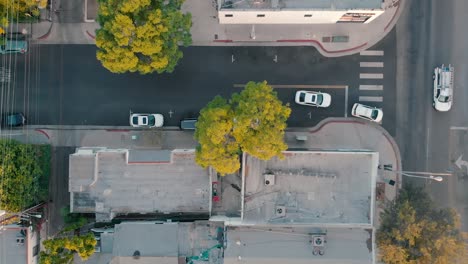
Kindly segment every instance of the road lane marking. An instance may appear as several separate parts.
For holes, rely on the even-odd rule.
[[[374,102],[383,102],[383,97],[381,96],[359,96],[359,101]]]
[[[348,117],[347,110],[348,112],[348,86],[346,86],[345,93],[345,103],[344,116],[345,118]]]
[[[376,91],[382,91],[383,89],[383,85],[360,85],[359,88],[359,90]]]
[[[366,51],[361,51],[360,54],[362,56],[382,56],[384,55],[384,51],[380,50],[364,50]]]
[[[382,62],[360,62],[360,67],[371,67],[382,68],[384,67],[384,63]]]
[[[383,73],[360,73],[360,79],[383,79]]]
[[[345,85],[298,85],[283,85],[279,84],[281,85],[269,85],[273,88],[283,88],[302,89],[345,89],[349,86]],[[244,88],[246,84],[233,84],[233,87],[236,88]]]
[[[450,130],[468,130],[468,127],[462,127],[452,126],[451,125]]]

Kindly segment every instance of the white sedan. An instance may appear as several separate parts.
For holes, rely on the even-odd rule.
[[[383,112],[381,109],[357,103],[356,102],[353,106],[351,113],[352,115],[353,116],[371,121],[378,123],[382,121],[383,116]]]
[[[311,106],[322,107],[326,107],[330,106],[331,102],[331,98],[330,94],[326,93],[309,91],[298,91],[296,92],[295,101],[296,103],[302,105]]]
[[[133,127],[144,127],[149,128],[158,127],[162,127],[164,123],[164,120],[163,115],[159,114],[149,114],[135,113],[131,113],[130,118],[130,125]]]

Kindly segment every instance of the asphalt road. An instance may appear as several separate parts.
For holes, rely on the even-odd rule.
[[[196,116],[201,108],[216,95],[228,96],[234,92],[241,91],[233,84],[244,84],[250,81],[261,81],[266,80],[273,85],[338,85],[347,86],[349,89],[304,89],[328,92],[332,95],[332,106],[326,109],[319,109],[295,105],[294,100],[294,93],[301,88],[277,88],[280,99],[286,103],[290,103],[293,110],[289,122],[289,126],[312,126],[327,117],[348,116],[353,103],[358,101],[363,92],[359,90],[359,85],[369,83],[385,85],[383,91],[370,91],[384,97],[383,102],[367,103],[385,109],[383,126],[394,134],[395,66],[395,32],[393,31],[380,43],[374,49],[384,50],[385,56],[378,57],[354,55],[338,58],[325,58],[311,47],[190,47],[184,49],[184,57],[172,74],[161,74],[141,75],[136,73],[120,74],[112,74],[102,67],[95,57],[95,47],[91,45],[32,45],[29,53],[25,56],[3,56],[4,63],[11,71],[10,81],[3,84],[3,96],[1,100],[3,111],[24,111],[30,124],[53,125],[128,125],[129,111],[138,112],[159,112],[165,116],[165,125],[176,126],[182,117]],[[383,80],[364,80],[359,78],[361,72],[380,72],[384,74]],[[371,68],[363,69],[359,67],[361,61],[375,61],[384,63],[384,68]]]
[[[409,2],[409,6],[398,22],[397,27],[398,48],[397,55],[397,121],[396,138],[401,150],[404,169],[414,171],[439,172],[453,172],[453,176],[445,177],[442,183],[406,178],[407,182],[425,185],[438,206],[456,208],[462,217],[462,229],[468,232],[468,175],[466,166],[456,166],[455,162],[459,157],[463,160],[468,160],[468,144],[465,136],[468,131],[468,105],[464,102],[468,102],[467,71],[468,56],[465,50],[468,45],[468,36],[464,27],[468,22],[466,15],[468,11],[468,2],[464,0],[436,1],[420,1],[414,0]],[[455,65],[455,75],[454,103],[451,111],[446,113],[436,112],[432,106],[432,96],[433,88],[432,73],[435,66],[445,63]]]

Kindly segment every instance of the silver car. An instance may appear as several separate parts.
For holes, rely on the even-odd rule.
[[[130,116],[130,125],[133,127],[145,127],[147,128],[162,127],[164,123],[164,120],[163,115],[159,114],[151,114],[135,113],[131,113]]]

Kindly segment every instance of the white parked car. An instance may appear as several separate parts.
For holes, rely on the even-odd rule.
[[[331,102],[331,98],[330,94],[326,93],[310,91],[297,91],[295,97],[295,101],[297,104],[309,106],[323,107],[327,107],[330,106]]]
[[[434,69],[433,80],[434,78],[433,90],[434,88],[433,95],[433,105],[436,110],[441,111],[448,111],[451,109],[453,97],[453,87],[454,77],[453,73],[454,69],[451,65],[447,66],[443,65]]]
[[[357,103],[356,102],[353,106],[351,113],[352,115],[353,116],[371,121],[379,123],[382,121],[383,116],[383,112],[381,109]]]
[[[149,128],[158,127],[162,127],[164,123],[164,120],[163,115],[159,114],[149,114],[135,113],[131,113],[130,116],[130,125],[133,127],[144,127]]]

